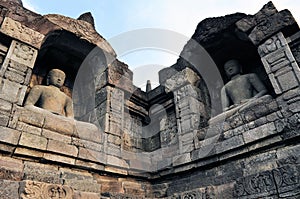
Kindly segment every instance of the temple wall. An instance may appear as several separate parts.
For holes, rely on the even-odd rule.
[[[1,8],[0,73],[0,198],[78,198],[196,198],[297,198],[300,194],[299,180],[300,162],[299,128],[300,108],[299,29],[291,14],[286,10],[278,12],[270,2],[255,15],[233,17],[227,22],[243,33],[256,48],[262,66],[274,94],[261,97],[245,109],[223,113],[212,116],[206,87],[201,83],[205,80],[194,67],[177,67],[175,71],[164,76],[162,85],[146,93],[133,85],[132,74],[127,65],[115,59],[115,53],[107,42],[104,46],[98,42],[99,38],[106,42],[100,35],[85,22],[54,15],[41,16],[26,10],[14,2],[2,1]],[[108,60],[96,63],[102,66],[95,65],[95,80],[80,90],[92,91],[91,95],[83,96],[82,99],[94,100],[91,106],[78,106],[78,117],[74,119],[56,115],[35,107],[24,107],[24,101],[30,88],[30,84],[39,54],[49,32],[58,30],[59,28],[74,34],[77,27],[83,39],[101,49]],[[47,24],[34,29],[34,21]],[[76,25],[69,28],[62,18]],[[22,14],[28,18],[19,18],[16,13]],[[265,24],[259,23],[259,19],[265,19]],[[88,28],[88,32],[83,31],[82,27]]]

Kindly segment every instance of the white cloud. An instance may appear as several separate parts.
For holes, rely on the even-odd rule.
[[[252,15],[258,12],[269,0],[261,1],[251,1],[233,0],[229,1],[213,0],[188,0],[184,1],[178,0],[152,0],[150,1],[135,1],[135,4],[129,6],[128,17],[124,21],[127,25],[127,30],[131,30],[139,28],[159,28],[171,30],[184,35],[188,38],[190,38],[194,32],[199,22],[206,18],[222,16],[238,12]],[[177,57],[173,55],[162,53],[161,56],[142,56],[139,54],[134,52],[128,56],[120,58],[131,66],[144,66],[148,64],[149,68],[149,74],[152,74],[150,64],[166,65],[168,62],[169,66],[176,62]],[[278,10],[289,9],[297,21],[300,21],[300,4],[293,0],[273,0],[274,5]],[[143,67],[144,72],[147,73],[146,67]],[[139,57],[145,59],[141,61]],[[135,80],[137,84],[139,83]]]
[[[38,7],[31,2],[31,0],[22,0],[23,6],[28,9],[34,12],[37,12],[38,14]]]

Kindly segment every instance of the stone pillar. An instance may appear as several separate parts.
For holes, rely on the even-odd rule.
[[[184,163],[186,161],[190,161],[189,152],[194,149],[194,138],[198,129],[202,119],[207,117],[207,113],[205,107],[205,102],[201,101],[199,95],[201,91],[194,85],[200,78],[195,72],[188,68],[187,68],[172,76],[171,78],[167,80],[165,84],[166,92],[172,91],[174,95],[174,100],[176,113],[176,117],[178,130],[179,149],[180,157],[173,159],[173,165],[177,165],[177,160],[179,160],[178,164]]]
[[[17,41],[13,40],[11,44],[5,59],[2,66],[0,70],[0,98],[12,103],[15,103],[19,105],[22,105],[25,95],[26,90],[29,84],[32,72],[33,67],[37,56],[37,50],[30,46],[24,43]]]
[[[300,78],[300,70],[298,65],[293,55],[283,34],[279,32],[259,46],[258,51],[265,69],[274,88],[276,94],[281,94],[299,86]]]

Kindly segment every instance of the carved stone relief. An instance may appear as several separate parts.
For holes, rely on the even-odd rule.
[[[298,186],[299,180],[298,176],[299,174],[297,171],[295,166],[287,165],[286,166],[276,169],[269,171],[265,171],[258,174],[245,177],[240,179],[236,182],[234,191],[234,195],[238,197],[243,197],[247,198],[248,196],[255,197],[267,196],[275,194],[279,191],[279,193],[289,191],[294,189]]]
[[[114,134],[121,135],[122,130],[123,132],[124,114],[124,92],[118,89],[114,88],[111,88],[109,92],[109,132],[113,133]]]
[[[10,18],[6,17],[0,29],[0,33],[1,32],[11,37],[16,38],[37,48],[41,48],[40,47],[44,38],[44,35],[25,26],[20,23]]]
[[[73,197],[73,191],[70,187],[61,185],[53,184],[48,184],[39,182],[29,181],[25,181],[21,187],[21,199],[72,199]]]
[[[3,68],[5,69],[1,69],[1,71],[5,70],[8,64],[11,64],[12,62],[20,63],[18,64],[24,65],[32,69],[34,66],[35,61],[37,56],[37,50],[21,42],[13,40],[10,47],[5,60],[3,64]],[[2,75],[5,72],[1,72]]]
[[[281,93],[298,86],[298,82],[300,81],[300,70],[298,65],[282,33],[281,32],[269,39],[263,44],[259,48],[259,53],[262,58],[262,62],[274,88],[276,94],[281,94]]]

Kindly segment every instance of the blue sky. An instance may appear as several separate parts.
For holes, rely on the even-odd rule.
[[[191,37],[198,23],[205,18],[221,16],[237,12],[241,12],[249,14],[255,14],[268,0],[251,1],[241,0],[174,0],[75,0],[23,0],[24,6],[40,14],[59,14],[75,18],[86,12],[91,12],[95,20],[96,30],[109,42],[114,40],[114,38],[134,30],[145,28],[156,28],[168,30],[181,35],[187,39]],[[148,69],[139,80],[135,79],[136,85],[143,87],[147,74],[154,84],[157,84],[157,70],[171,65],[176,62],[177,57],[176,53],[171,53],[162,49],[152,49],[146,48],[125,53],[118,56],[120,60],[126,62],[134,72],[144,71]],[[300,20],[300,3],[296,0],[272,0],[278,10],[289,9],[299,23]],[[118,54],[118,44],[111,43]],[[125,41],[130,45],[130,39]],[[185,41],[181,41],[180,44],[183,45]]]

